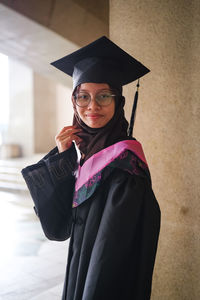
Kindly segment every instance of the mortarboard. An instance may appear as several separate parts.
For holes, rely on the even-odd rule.
[[[67,74],[73,78],[73,89],[82,83],[90,82],[97,83],[107,83],[111,86],[118,87],[125,85],[138,79],[148,73],[150,70],[106,37],[104,36],[64,57],[51,63],[53,66]],[[137,104],[138,90],[137,91],[135,97],[130,125],[133,127],[135,113]],[[132,129],[129,128],[129,135],[132,136]],[[139,88],[139,83],[137,85]]]

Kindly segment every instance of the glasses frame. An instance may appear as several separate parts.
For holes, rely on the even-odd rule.
[[[116,94],[112,94],[115,92],[111,90],[102,90],[98,92],[94,95],[93,96],[93,97],[98,105],[104,107],[110,105],[112,102],[113,98],[117,97],[117,95]],[[112,98],[109,104],[103,105],[99,103],[97,98],[96,98],[98,94],[104,93],[104,91],[107,92],[112,93],[111,95],[109,94],[110,97],[112,97]],[[82,93],[80,92],[82,91],[75,93],[73,96],[74,101],[76,105],[83,108],[83,107],[87,107],[91,102],[92,98],[90,94],[88,92],[81,92],[86,94],[89,96],[89,103],[88,101],[87,105],[82,106],[82,105],[77,104],[76,100],[78,99],[76,98],[78,94]]]

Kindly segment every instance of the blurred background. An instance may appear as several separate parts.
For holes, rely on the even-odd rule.
[[[200,220],[200,186],[199,182],[200,172],[200,141],[199,137],[200,123],[200,57],[200,0],[166,0],[102,0],[98,1],[84,0],[0,0],[0,234],[1,238],[0,257],[0,299],[35,300],[60,299],[67,257],[68,241],[62,243],[49,241],[44,236],[32,208],[33,204],[21,175],[21,169],[26,166],[35,163],[55,146],[54,137],[63,126],[71,124],[73,115],[71,103],[72,79],[49,64],[53,61],[62,57],[104,35],[108,37],[149,68],[152,71],[141,80],[140,93],[134,132],[134,136],[141,142],[151,171],[153,188],[162,212],[162,223],[153,281],[152,300],[200,300],[200,236],[199,232]],[[125,114],[129,121],[136,83],[132,83],[123,88],[126,99]]]

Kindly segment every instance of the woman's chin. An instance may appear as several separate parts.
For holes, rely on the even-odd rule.
[[[88,126],[88,127],[93,128],[95,129],[96,127],[96,129],[104,127],[106,124],[103,124],[94,120],[90,121],[88,123],[88,121],[84,123]]]

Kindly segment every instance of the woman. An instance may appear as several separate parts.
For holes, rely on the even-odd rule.
[[[133,300],[150,299],[152,277],[160,225],[160,210],[152,190],[150,177],[147,164],[140,143],[131,137],[127,136],[128,123],[125,118],[123,109],[125,100],[122,94],[122,86],[146,74],[149,70],[105,37],[102,38],[52,64],[59,69],[72,76],[74,87],[72,97],[74,116],[73,126],[66,126],[56,137],[57,147],[36,164],[23,169],[22,172],[31,193],[35,206],[35,211],[39,218],[45,234],[50,239],[60,241],[70,238],[70,242],[65,282],[62,300]],[[80,159],[77,158],[80,153]]]

